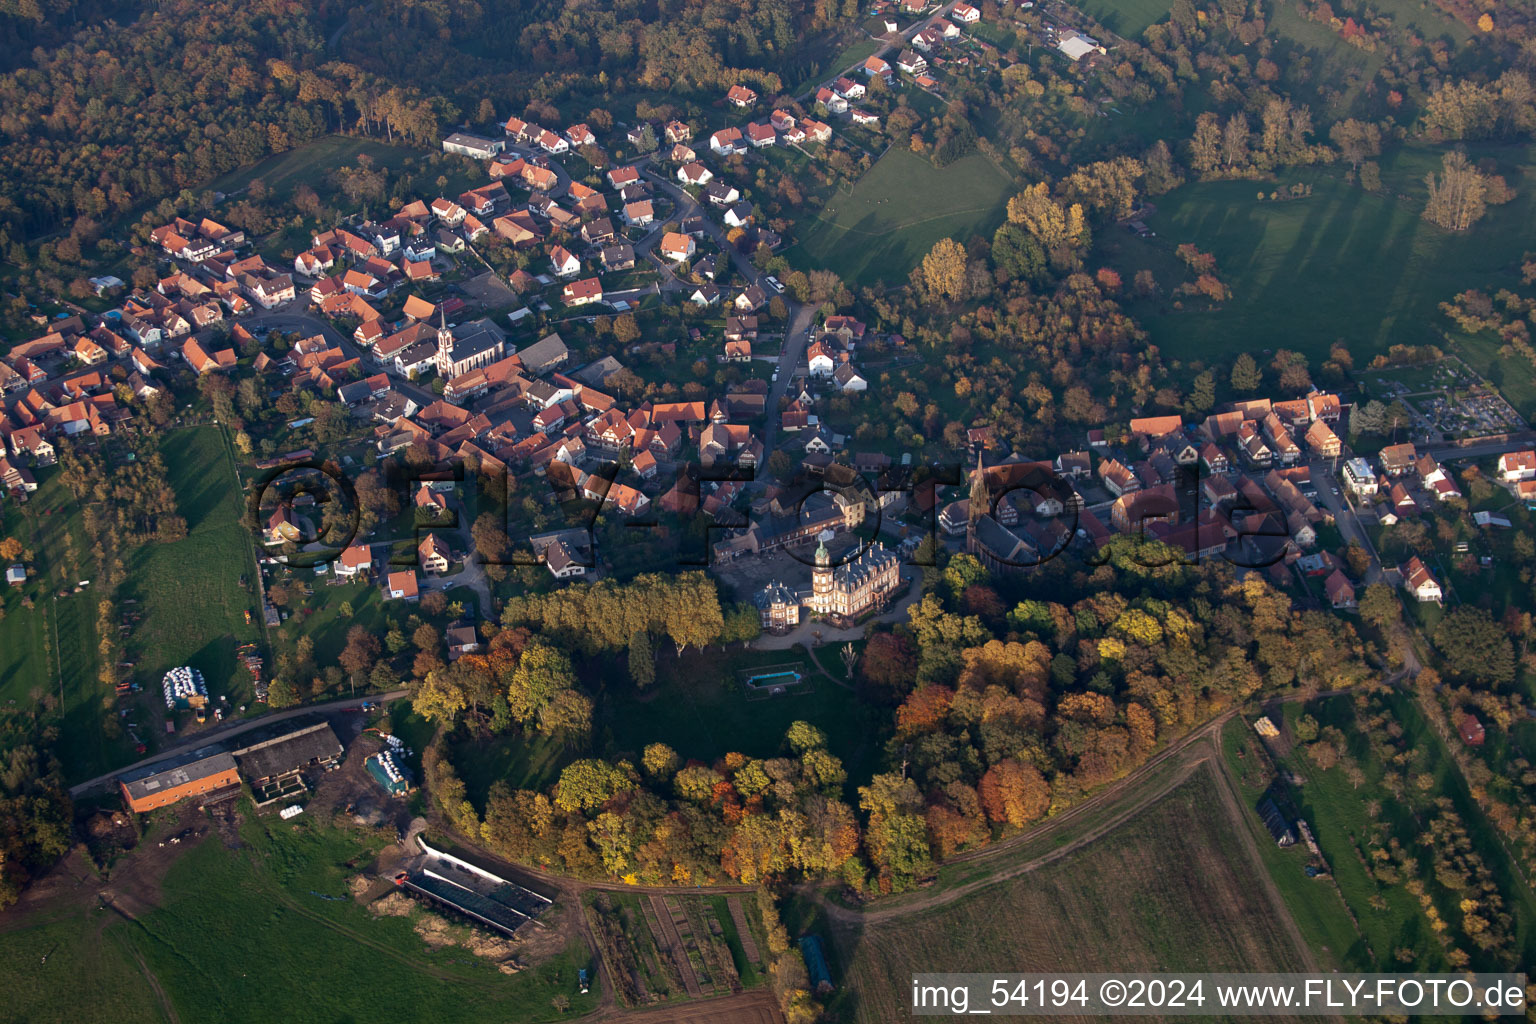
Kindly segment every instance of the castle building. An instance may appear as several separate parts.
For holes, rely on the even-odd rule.
[[[809,591],[795,591],[779,581],[769,582],[755,598],[764,630],[782,634],[798,626],[803,616],[824,619],[840,627],[849,626],[868,612],[881,610],[902,584],[899,558],[878,542],[873,543],[856,558],[842,565],[833,566],[826,542],[833,535],[825,530],[819,537]]]

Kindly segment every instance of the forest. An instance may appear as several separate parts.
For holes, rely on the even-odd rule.
[[[400,137],[424,147],[437,144],[440,123],[451,121],[457,112],[413,87],[385,81],[354,66],[328,59],[322,33],[322,11],[285,0],[204,3],[170,0],[127,25],[109,21],[89,26],[55,49],[35,51],[33,64],[0,75],[0,249],[68,226],[73,238],[94,242],[110,218],[204,184],[220,174],[336,130]]]
[[[445,728],[427,762],[427,785],[455,827],[505,856],[574,874],[657,885],[831,877],[868,894],[909,889],[946,857],[999,840],[1133,770],[1158,749],[1257,693],[1342,689],[1369,677],[1368,648],[1351,626],[1324,612],[1293,609],[1291,599],[1253,575],[1239,581],[1223,566],[1145,568],[1157,561],[1120,544],[1096,570],[1051,568],[1058,600],[1022,596],[1017,581],[993,579],[971,555],[956,555],[943,570],[929,569],[931,586],[903,625],[871,635],[856,669],[861,698],[887,710],[884,769],[867,779],[850,779],[819,728],[797,721],[776,750],[742,750],[705,764],[659,741],[646,746],[638,764],[578,755],[547,790],[494,784],[483,810],[470,801],[453,765],[454,744],[501,731],[560,738],[579,755],[588,743],[579,726],[552,727],[541,717],[558,702],[578,703],[579,675],[563,648],[591,654],[628,648],[631,683],[646,687],[650,629],[675,632],[670,600],[696,601],[702,630],[687,642],[719,643],[722,617],[703,577],[671,585],[642,577],[631,585],[574,589],[509,604],[487,653],[429,672],[413,699],[417,711]],[[585,643],[568,631],[577,622],[599,622]],[[651,595],[639,617],[625,617],[639,595]],[[607,686],[629,685],[604,672]]]

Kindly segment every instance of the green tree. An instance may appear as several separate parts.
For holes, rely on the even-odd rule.
[[[1262,382],[1262,374],[1253,356],[1247,352],[1243,352],[1236,358],[1231,372],[1230,383],[1234,390],[1241,394],[1248,394],[1257,390]]]
[[[630,675],[637,687],[644,689],[655,683],[655,660],[647,634],[643,631],[637,630],[631,634],[628,651],[628,667]]]

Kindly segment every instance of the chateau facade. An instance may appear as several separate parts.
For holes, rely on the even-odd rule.
[[[764,630],[784,634],[799,625],[803,616],[827,620],[837,626],[850,625],[865,614],[882,608],[901,586],[900,559],[877,541],[849,563],[833,567],[826,543],[831,531],[824,531],[816,550],[810,590],[795,591],[779,581],[769,582],[755,598]]]

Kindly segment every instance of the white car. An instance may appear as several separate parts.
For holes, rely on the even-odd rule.
[[[783,285],[779,281],[775,276],[770,275],[764,278],[764,283],[774,290],[775,292],[782,293],[784,289]]]

